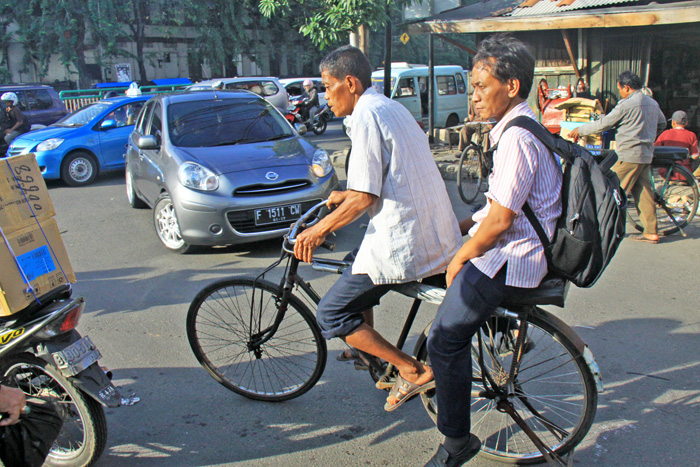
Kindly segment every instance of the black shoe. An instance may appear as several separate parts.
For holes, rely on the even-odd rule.
[[[464,448],[456,454],[452,455],[451,456],[441,443],[435,455],[426,463],[424,467],[460,467],[471,459],[480,451],[481,446],[481,442],[475,434],[471,434],[470,440]]]

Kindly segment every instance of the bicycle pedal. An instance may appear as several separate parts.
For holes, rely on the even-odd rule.
[[[392,379],[385,379],[387,380],[380,379],[375,385],[376,388],[382,390],[389,390],[393,387],[395,383],[395,378],[390,378]]]

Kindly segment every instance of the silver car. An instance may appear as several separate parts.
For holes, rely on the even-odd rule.
[[[250,242],[283,236],[291,222],[338,187],[338,180],[327,153],[308,142],[264,99],[248,91],[203,91],[161,94],[150,99],[141,111],[127,146],[126,163],[126,189],[128,199],[133,208],[151,207],[156,232],[162,243],[171,250],[185,253],[194,245],[215,246]]]
[[[236,89],[250,91],[263,97],[279,109],[282,114],[286,114],[289,103],[289,99],[288,94],[283,84],[275,77],[239,77],[235,78],[223,78],[203,81],[192,85],[186,89],[190,91],[199,90],[211,90],[215,85],[219,84],[223,85],[223,89],[231,90]]]

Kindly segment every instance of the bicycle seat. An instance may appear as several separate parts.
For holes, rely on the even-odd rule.
[[[668,164],[688,159],[689,155],[688,149],[682,147],[666,146],[655,146],[653,154],[653,163],[658,164]]]
[[[570,283],[566,280],[553,274],[548,274],[541,282],[537,288],[529,289],[522,289],[523,291],[518,294],[506,299],[500,306],[505,308],[522,306],[527,305],[554,305],[563,308]]]

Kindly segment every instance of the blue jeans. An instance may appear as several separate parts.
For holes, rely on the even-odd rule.
[[[445,298],[438,310],[428,337],[428,352],[436,383],[438,416],[437,426],[441,433],[450,437],[463,437],[470,433],[470,419],[472,376],[472,363],[471,346],[472,338],[504,299],[521,289],[505,285],[506,265],[492,279],[480,272],[470,261],[463,267],[447,290]]]

